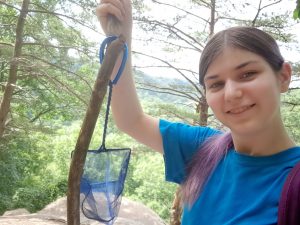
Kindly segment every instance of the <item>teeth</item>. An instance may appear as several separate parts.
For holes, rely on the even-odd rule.
[[[252,107],[250,106],[245,106],[243,107],[242,107],[230,110],[229,113],[237,114],[247,110],[248,109]]]

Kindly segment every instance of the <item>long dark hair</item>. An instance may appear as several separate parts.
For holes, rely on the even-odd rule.
[[[284,60],[281,54],[278,46],[275,40],[268,34],[256,28],[250,27],[234,27],[222,31],[214,35],[209,41],[203,50],[200,60],[199,69],[199,81],[205,90],[204,77],[209,66],[220,53],[227,47],[242,49],[252,52],[262,57],[270,65],[274,72],[277,72],[281,70]],[[182,198],[183,202],[191,206],[199,196],[206,182],[218,163],[226,154],[229,148],[233,146],[232,135],[228,131],[228,133],[213,136],[204,142],[200,147],[200,150],[195,155],[188,166],[187,171],[187,177],[182,186]]]

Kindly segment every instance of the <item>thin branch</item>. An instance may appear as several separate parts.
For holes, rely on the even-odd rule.
[[[18,11],[21,11],[21,9],[14,6],[6,3],[5,1],[1,0],[0,1],[0,5],[4,5],[10,8],[12,8]]]
[[[177,9],[177,10],[182,11],[188,14],[189,15],[193,16],[205,22],[205,23],[209,23],[209,20],[203,18],[184,9],[177,7],[177,6],[166,3],[160,2],[155,0],[151,0],[154,2],[158,4],[164,5]]]
[[[154,85],[146,84],[139,82],[136,83],[144,86],[149,87],[151,88],[138,87],[141,89],[150,91],[155,92],[161,93],[165,93],[173,95],[178,96],[189,99],[190,100],[194,100],[192,101],[198,102],[199,100],[198,96],[196,95],[196,98],[186,92],[181,91],[170,88],[160,87]],[[195,93],[190,92],[192,93],[190,94],[195,94]],[[155,89],[150,89],[153,88]]]
[[[38,75],[48,78],[47,80],[53,83],[57,88],[57,86],[62,87],[63,87],[64,90],[69,93],[73,95],[83,103],[86,105],[88,105],[87,101],[84,99],[78,94],[73,91],[72,88],[71,88],[64,84],[65,83],[56,78],[47,74],[47,73],[43,71],[39,71],[42,73]],[[58,84],[60,85],[57,85]]]
[[[271,3],[262,7],[261,10],[263,10],[263,9],[276,4],[280,3],[282,0],[278,0],[278,1]]]
[[[293,108],[296,106],[300,106],[300,103],[298,103],[287,101],[282,101],[283,104],[285,104],[293,106]]]
[[[289,91],[294,90],[300,90],[300,87],[292,87],[294,88],[289,88]]]
[[[160,91],[146,88],[138,87],[138,89],[148,91],[154,92],[156,93],[167,94],[180,97],[184,98],[188,98],[189,100],[189,98],[183,95],[170,92],[166,91]]]
[[[13,48],[14,46],[14,44],[13,43],[1,42],[0,41],[0,46],[3,45],[8,46]]]
[[[266,8],[273,5],[277,4],[281,2],[281,0],[279,0],[275,2],[269,4],[262,7],[261,8],[262,2],[262,0],[260,0],[259,5],[257,12],[257,13],[252,21],[252,26],[254,27],[256,23],[258,17],[261,11]]]
[[[227,20],[233,21],[244,22],[252,22],[248,20],[235,18],[231,17],[219,16],[219,18],[218,16],[216,20],[222,19]]]
[[[168,112],[169,114],[174,116],[178,118],[182,121],[188,124],[191,124],[191,121],[190,121],[185,117],[180,114],[175,113],[175,111],[171,111],[166,109],[167,108],[164,108],[164,112],[165,110],[167,114]]]
[[[142,66],[134,65],[133,68],[141,69],[146,68],[171,68],[168,66],[158,65],[154,65]],[[191,74],[196,80],[198,79],[196,75],[197,75],[199,74],[191,70],[183,68],[177,68],[178,70],[187,72],[191,73]]]
[[[54,48],[61,49],[73,49],[84,54],[85,55],[90,59],[92,59],[94,58],[89,56],[91,55],[86,54],[88,53],[81,49],[80,50],[80,46],[60,46],[49,44],[44,44],[33,42],[27,42],[23,43],[24,46],[28,45],[33,46],[38,46]],[[91,53],[96,54],[96,52],[90,51],[88,52]]]
[[[203,48],[204,46],[200,43],[195,39],[195,38],[188,34],[184,32],[178,28],[169,24],[166,24],[160,21],[156,20],[151,20],[147,18],[143,17],[144,18],[136,18],[137,21],[148,24],[153,25],[157,25],[165,29],[166,29],[173,34],[178,37],[178,38],[194,48],[200,52],[203,51],[200,49]],[[189,39],[200,46],[201,48],[197,47],[197,46],[191,43],[188,39]],[[180,35],[178,34],[182,34],[182,36]]]
[[[134,68],[170,68],[169,66],[157,65],[151,65],[147,66],[134,66]],[[197,74],[199,74],[191,70],[183,68],[177,68],[178,70],[188,72],[194,75]]]
[[[254,28],[257,19],[260,13],[261,9],[262,0],[260,0],[258,9],[256,14],[253,20],[252,21],[252,25]]]
[[[46,114],[50,112],[55,110],[55,108],[49,108],[41,111],[32,119],[30,121],[32,124],[34,122],[41,117],[41,116]]]
[[[10,27],[15,26],[15,23],[11,23],[13,24],[0,24],[0,27],[5,27],[12,28]],[[6,17],[11,15],[7,15],[1,14],[1,16]],[[16,16],[15,18],[17,18]]]
[[[134,40],[136,41],[147,42],[145,43],[150,42],[156,41],[165,44],[163,45],[168,45],[176,47],[174,48],[189,50],[196,51],[198,54],[199,50],[194,48],[195,47],[190,47],[182,45],[177,44],[163,39],[155,38],[152,37],[148,39],[141,39],[135,38]]]
[[[202,0],[196,0],[198,1],[193,1],[194,3],[200,6],[205,6],[206,8],[210,8],[211,6],[212,5],[207,2]],[[200,4],[201,3],[203,4]]]
[[[167,65],[171,68],[178,72],[181,76],[185,78],[195,89],[198,93],[199,92],[202,96],[203,94],[197,85],[185,75],[182,71],[178,70],[178,68],[177,68],[168,62],[168,61],[160,59],[160,58],[154,56],[148,55],[144,53],[133,51],[131,51],[135,54],[138,54],[144,56],[157,60]]]
[[[78,20],[71,16],[66,15],[59,13],[49,11],[37,10],[30,10],[27,12],[40,13],[41,13],[53,15],[60,19],[61,20],[60,16],[61,17],[64,17],[69,19],[93,31],[100,34],[97,30],[94,29],[96,28],[86,25],[85,23]]]
[[[23,56],[25,56],[33,58],[42,62],[53,67],[60,69],[60,70],[76,76],[77,77],[81,80],[85,82],[89,88],[91,90],[92,90],[92,86],[91,88],[90,83],[81,76],[78,74],[64,68],[55,64],[49,62],[43,59],[33,55],[27,54],[23,54]]]

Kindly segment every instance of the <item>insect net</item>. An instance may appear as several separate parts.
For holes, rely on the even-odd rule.
[[[124,54],[120,68],[114,80],[109,82],[109,93],[107,103],[102,143],[98,150],[88,150],[86,157],[83,174],[81,178],[80,189],[80,197],[81,209],[83,213],[87,218],[96,220],[106,224],[113,224],[118,214],[121,202],[122,194],[124,188],[124,184],[130,159],[131,149],[127,148],[117,148],[107,149],[105,146],[105,140],[109,114],[113,85],[115,85],[120,77],[124,68],[128,54],[128,48],[126,44],[124,44]],[[104,40],[100,48],[100,61],[102,64],[106,46],[118,37],[112,36],[114,37],[109,37]]]
[[[96,220],[106,224],[112,224],[118,215],[127,171],[130,157],[131,150],[127,148],[121,149],[105,149],[101,148],[95,151],[89,149],[87,156],[83,174],[81,181],[80,188],[81,208],[83,213],[87,218]]]

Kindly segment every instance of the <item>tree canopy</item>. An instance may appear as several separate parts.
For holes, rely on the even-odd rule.
[[[89,37],[104,37],[99,28],[94,12],[96,1],[84,0],[53,0],[49,1],[37,0],[0,0],[0,180],[0,214],[8,209],[24,207],[33,212],[39,209],[59,196],[65,195],[70,158],[79,132],[81,122],[91,93],[92,87],[99,65],[97,53],[98,44]],[[145,111],[154,116],[175,121],[181,121],[192,124],[205,124],[222,129],[222,125],[216,121],[205,101],[205,94],[198,82],[198,59],[209,37],[222,28],[239,25],[253,26],[265,30],[276,38],[280,44],[285,45],[299,52],[296,48],[290,46],[295,43],[294,26],[298,20],[293,20],[292,15],[299,20],[299,0],[296,9],[285,10],[285,6],[291,3],[286,0],[271,1],[267,0],[249,1],[245,0],[238,4],[234,1],[228,0],[220,2],[213,0],[208,1],[194,0],[188,2],[150,0],[140,1],[134,0],[134,21],[136,29],[133,42],[134,64],[134,72],[140,97]],[[163,158],[118,131],[110,117],[107,141],[111,147],[131,147],[133,151],[125,192],[130,198],[144,202],[167,220],[176,185],[163,182]],[[295,141],[300,145],[300,129],[298,124],[299,106],[299,82],[300,66],[299,61],[293,62],[294,74],[294,85],[282,99],[282,112],[285,124]],[[99,123],[95,132],[90,148],[98,148],[101,139],[104,111],[99,114]],[[153,76],[159,69],[164,72],[162,77]]]

